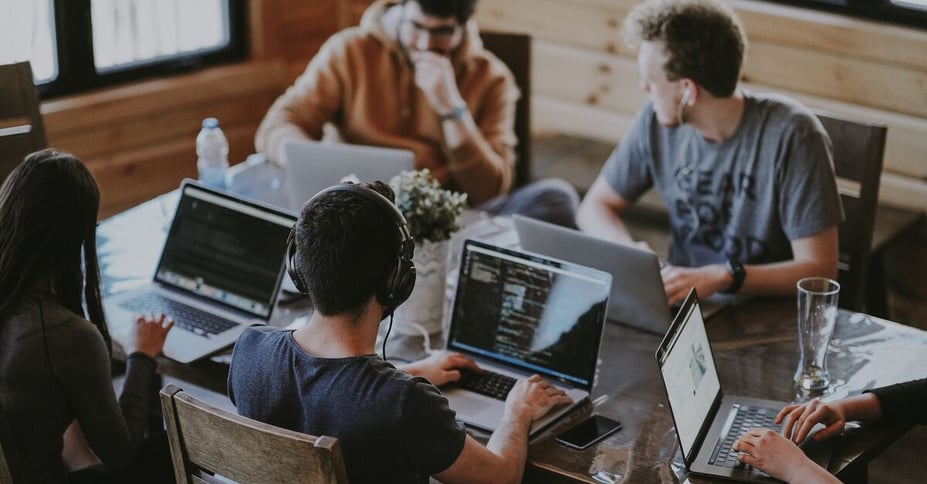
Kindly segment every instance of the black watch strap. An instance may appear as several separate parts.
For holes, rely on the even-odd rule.
[[[738,292],[743,285],[746,276],[746,272],[743,264],[730,258],[726,263],[727,269],[733,280],[729,287],[722,292],[730,294],[734,294]]]

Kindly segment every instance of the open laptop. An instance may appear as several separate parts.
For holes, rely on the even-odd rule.
[[[469,425],[489,431],[495,430],[503,414],[505,399],[515,380],[538,374],[567,392],[575,404],[556,407],[532,424],[530,435],[535,435],[587,398],[593,387],[604,326],[611,277],[607,273],[572,263],[500,248],[473,240],[464,242],[455,300],[446,348],[472,358],[484,369],[483,373],[465,373],[460,382],[442,389],[458,419]]]
[[[652,252],[604,240],[575,230],[515,214],[513,220],[520,242],[520,246],[525,250],[555,257],[602,270],[611,274],[612,280],[608,316],[610,321],[635,327],[660,335],[665,334],[675,309],[669,305],[661,275],[661,264],[658,257]],[[727,306],[721,299],[708,301],[703,310],[707,319]]]
[[[737,453],[730,448],[740,435],[754,427],[780,430],[780,426],[773,424],[776,414],[788,403],[724,394],[722,389],[696,291],[692,288],[656,353],[656,356],[686,467],[692,473],[739,480],[746,482],[778,482],[768,475],[738,462]],[[824,443],[813,443],[807,438],[803,448],[815,462],[826,467],[830,457],[830,446]]]
[[[168,335],[163,352],[172,359],[186,363],[208,355],[234,343],[242,331],[250,325],[267,323],[275,306],[283,273],[288,233],[296,219],[284,212],[185,180],[180,188],[179,202],[151,283],[138,289],[108,297],[105,301],[105,310],[111,333],[117,341],[124,342],[137,314],[165,314],[174,319],[175,325]]]
[[[363,182],[381,181],[389,182],[395,175],[414,168],[414,153],[408,150],[338,143],[325,143],[309,140],[288,140],[284,146],[284,162],[289,208],[298,213],[305,202],[323,189],[340,183],[344,180],[355,178]]]

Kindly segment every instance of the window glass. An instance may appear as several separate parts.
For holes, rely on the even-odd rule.
[[[104,72],[222,48],[229,45],[228,0],[91,0],[91,20],[93,28],[93,49],[95,69],[99,72]]]
[[[58,74],[57,58],[55,49],[53,0],[0,0],[0,12],[5,12],[0,17],[0,64],[19,62],[29,60],[37,83],[47,82],[56,78]]]

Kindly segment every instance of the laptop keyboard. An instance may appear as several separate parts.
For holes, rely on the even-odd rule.
[[[237,326],[239,324],[216,315],[178,302],[155,293],[145,293],[124,302],[120,305],[139,314],[154,314],[163,313],[174,319],[176,326],[204,337],[208,337],[219,334]]]
[[[774,409],[749,406],[735,403],[736,415],[727,433],[719,439],[708,462],[709,464],[724,467],[741,467],[746,466],[737,459],[739,453],[730,448],[738,438],[751,428],[767,428],[779,431],[781,427],[774,422],[777,413]]]
[[[461,372],[461,379],[455,384],[461,387],[480,394],[504,401],[517,380],[509,376],[486,370],[479,372],[467,371],[465,370]]]

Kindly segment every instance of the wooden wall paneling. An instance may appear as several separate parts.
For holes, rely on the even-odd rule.
[[[828,13],[759,1],[728,0],[742,20],[750,40],[805,48],[820,52],[828,52],[883,63],[897,64],[927,70],[927,31],[889,25]]]
[[[182,138],[194,138],[200,129],[200,122],[207,117],[217,117],[224,130],[245,123],[250,124],[270,107],[278,94],[268,91],[258,91],[253,94],[241,96],[241,101],[229,103],[224,100],[195,103],[167,113],[162,112],[132,120],[132,122],[102,124],[93,129],[67,132],[56,138],[54,143],[57,147],[79,155],[83,159],[91,159],[98,156],[105,156],[107,152],[132,150],[137,147]],[[249,143],[252,150],[253,143]]]
[[[636,61],[627,57],[608,54],[540,40],[535,40],[533,44],[532,88],[535,93],[577,103],[582,103],[619,111],[624,114],[635,114],[647,96],[639,87],[639,76]]]
[[[921,70],[791,47],[760,42],[751,42],[745,68],[745,79],[789,90],[922,117],[927,117],[927,69]]]
[[[49,126],[45,129],[50,140],[70,131],[85,130],[91,126],[124,122],[159,113],[170,112],[209,99],[231,101],[255,92],[279,89],[280,64],[275,62],[243,64],[205,70],[194,74],[160,79],[97,92],[44,102],[42,106],[43,117]]]
[[[611,53],[633,54],[620,36],[620,25],[629,8],[623,0],[611,2],[593,2],[553,0],[482,0],[478,5],[476,17],[479,27],[492,30],[523,32],[530,34],[536,39]]]
[[[539,94],[532,96],[532,126],[537,134],[558,133],[581,137],[591,138],[612,143],[617,143],[630,126],[633,120],[633,114],[623,114],[614,110],[606,109],[584,103],[572,102]]]

